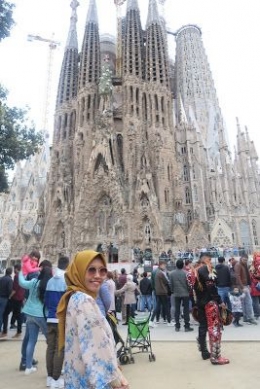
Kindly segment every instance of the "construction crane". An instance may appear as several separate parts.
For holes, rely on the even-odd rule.
[[[49,135],[49,131],[48,133],[49,127],[49,117],[50,99],[51,95],[52,75],[53,57],[54,51],[61,43],[53,39],[53,35],[51,39],[40,37],[42,36],[36,35],[32,35],[30,34],[27,36],[27,40],[32,42],[33,41],[40,41],[46,43],[48,43],[49,47],[48,57],[47,70],[46,91],[44,104],[43,121],[42,125],[43,127],[42,129],[45,137],[47,138]]]
[[[122,76],[122,18],[121,7],[125,2],[127,0],[114,0],[114,4],[116,5],[117,15],[117,50],[116,69],[116,76],[119,78],[123,77]]]

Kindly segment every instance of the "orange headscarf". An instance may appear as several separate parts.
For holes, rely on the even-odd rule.
[[[103,262],[106,268],[106,263],[105,258],[103,254],[90,250],[86,250],[77,253],[72,261],[69,265],[65,273],[65,278],[67,285],[67,290],[62,297],[57,308],[57,316],[59,320],[58,328],[59,336],[59,351],[64,347],[65,339],[65,325],[67,306],[71,295],[77,291],[80,291],[89,295],[96,299],[96,294],[90,291],[86,288],[85,281],[85,275],[86,271],[90,264],[95,258],[99,257]]]

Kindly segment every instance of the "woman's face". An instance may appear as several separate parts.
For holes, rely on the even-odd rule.
[[[97,257],[91,262],[86,271],[85,276],[85,282],[86,288],[90,291],[94,293],[97,293],[102,283],[106,277],[107,273],[107,269],[104,265],[103,261],[99,258]]]

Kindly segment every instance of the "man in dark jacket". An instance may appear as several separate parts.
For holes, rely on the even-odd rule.
[[[185,323],[184,327],[186,332],[194,330],[190,326],[189,302],[189,291],[187,279],[187,273],[183,270],[184,264],[183,260],[179,259],[176,262],[176,269],[171,272],[169,278],[172,292],[174,296],[175,306],[175,331],[179,332],[180,328],[180,317],[181,303],[183,306],[184,321]]]
[[[170,285],[168,277],[166,271],[166,263],[163,259],[159,261],[159,266],[155,274],[155,281],[154,286],[155,284],[156,302],[156,309],[153,310],[153,313],[149,324],[151,327],[155,327],[154,319],[156,315],[157,322],[159,322],[160,314],[162,309],[162,315],[165,323],[169,326],[174,326],[171,322],[170,311],[169,297],[170,291]]]
[[[1,332],[3,322],[3,317],[8,301],[11,296],[12,291],[13,287],[13,281],[11,276],[13,271],[12,267],[8,267],[6,270],[5,274],[6,275],[1,278],[0,279],[0,330]],[[0,333],[0,338],[2,338],[7,337],[7,333]]]
[[[230,270],[226,264],[225,266],[225,258],[223,257],[219,257],[218,259],[218,263],[215,268],[216,269],[217,279],[217,284],[218,294],[220,295],[221,299],[227,306],[229,310],[232,310],[231,303],[229,298],[229,294],[231,286],[231,277]]]
[[[141,301],[140,308],[141,312],[142,312],[147,308],[149,312],[151,311],[152,307],[152,288],[151,281],[147,276],[147,272],[143,272],[143,277],[140,282]]]

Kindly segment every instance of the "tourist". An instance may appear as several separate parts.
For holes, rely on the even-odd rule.
[[[140,301],[140,311],[143,312],[144,312],[146,308],[150,313],[152,309],[152,286],[151,281],[147,276],[147,272],[143,272],[143,277],[140,282],[140,294],[141,292]]]
[[[127,275],[127,281],[124,286],[120,289],[116,291],[115,290],[116,295],[122,294],[123,292],[124,296],[124,304],[126,307],[126,321],[122,324],[127,326],[130,316],[133,317],[135,316],[136,298],[136,290],[138,290],[138,286],[136,284],[133,280],[133,276],[131,274]]]
[[[225,265],[225,258],[223,257],[218,257],[218,263],[215,268],[217,276],[217,282],[218,294],[220,295],[221,299],[227,306],[230,311],[232,309],[231,304],[229,297],[229,294],[231,286],[231,276],[230,271],[227,265]]]
[[[171,272],[169,276],[170,283],[172,294],[174,295],[175,313],[175,331],[178,332],[180,331],[180,325],[181,305],[183,306],[183,310],[184,324],[185,332],[193,331],[193,328],[190,327],[189,299],[189,287],[187,278],[187,274],[183,268],[184,267],[184,263],[182,259],[178,259],[176,262],[176,269]]]
[[[158,324],[159,321],[161,310],[163,318],[165,324],[167,323],[168,326],[172,326],[174,325],[171,321],[170,311],[169,296],[171,294],[170,287],[170,283],[166,271],[166,260],[160,260],[158,269],[156,271],[154,280],[156,299],[156,309],[154,309],[149,325],[149,326],[154,327],[157,325],[154,322],[155,316]]]
[[[11,297],[13,286],[12,273],[13,271],[12,267],[8,267],[5,272],[4,276],[0,278],[0,332],[2,329],[3,319],[5,310],[9,300]],[[7,336],[7,331],[4,333],[3,331],[0,335],[0,338],[6,338]]]
[[[245,293],[241,293],[239,290],[239,288],[235,287],[230,293],[230,301],[232,306],[233,322],[233,323],[235,327],[240,327],[244,325],[240,324],[240,319],[243,315],[242,304],[242,302],[245,296]]]
[[[13,339],[21,337],[22,331],[22,312],[21,312],[24,300],[25,290],[19,285],[18,276],[21,269],[21,265],[17,263],[14,267],[14,272],[13,289],[9,300],[10,304],[9,309],[7,309],[8,305],[7,305],[4,316],[3,333],[7,333],[9,315],[12,311],[12,315],[10,325],[11,329],[17,328],[17,332],[12,337]],[[17,320],[17,327],[14,326]]]
[[[225,308],[225,305],[218,294],[216,283],[216,273],[211,262],[211,258],[209,254],[202,252],[200,260],[200,265],[197,270],[197,277],[195,283],[196,302],[198,309],[199,332],[198,337],[199,349],[201,352],[202,358],[205,360],[210,358],[211,363],[215,365],[223,365],[229,363],[228,359],[221,356],[221,324],[220,320],[219,307]],[[206,345],[206,336],[208,330],[210,349],[210,354]]]
[[[114,277],[113,272],[109,271],[107,273],[107,279],[106,281],[110,295],[111,301],[110,306],[108,310],[108,311],[113,313],[116,317],[115,297],[115,294],[116,286],[115,282],[113,278]]]
[[[254,318],[254,314],[252,300],[250,293],[250,286],[251,282],[249,270],[247,265],[248,261],[248,260],[247,256],[243,255],[245,256],[241,256],[240,261],[236,263],[234,269],[236,277],[237,286],[239,287],[240,292],[244,292],[245,296],[243,300],[243,321],[248,323],[251,324],[257,324],[257,322]]]
[[[22,310],[26,315],[26,332],[27,340],[22,345],[22,358],[21,365],[25,365],[25,374],[28,375],[36,371],[37,369],[33,364],[33,355],[36,343],[38,338],[39,331],[40,329],[46,338],[47,331],[47,327],[44,310],[44,296],[48,280],[52,277],[52,269],[49,267],[43,267],[38,277],[31,280],[26,280],[21,270],[19,273],[19,282],[20,286],[24,288],[29,290],[29,295]],[[24,360],[24,355],[26,360]]]
[[[45,306],[48,312],[47,319],[47,348],[46,355],[47,377],[46,386],[52,389],[57,388],[59,389],[64,387],[64,382],[61,376],[64,356],[64,350],[58,351],[58,321],[56,313],[58,304],[67,287],[64,276],[65,271],[69,264],[69,258],[65,256],[61,256],[58,260],[58,265],[54,275],[47,283],[44,301],[45,301]]]
[[[117,287],[117,289],[121,289],[125,284],[127,280],[126,268],[122,268],[120,274],[118,278]],[[121,313],[121,315],[122,321],[126,322],[126,305],[124,302],[124,294],[120,294],[120,301],[118,301],[118,305],[120,305]]]
[[[120,388],[128,389],[128,384],[122,373],[118,367],[114,340],[112,331],[107,321],[100,311],[95,300],[101,285],[105,279],[107,274],[106,262],[104,256],[100,253],[93,251],[88,250],[77,253],[67,269],[65,274],[65,278],[67,285],[67,292],[62,296],[57,310],[57,314],[59,321],[59,351],[64,347],[64,381],[66,389],[76,388],[81,389],[92,388],[99,389]]]
[[[101,312],[105,318],[108,312],[111,304],[111,295],[109,289],[109,288],[106,282],[103,282],[99,290],[98,295],[96,299],[96,302],[99,307]]]
[[[250,277],[251,281],[250,286],[250,292],[252,300],[253,309],[255,318],[259,320],[260,314],[260,253],[256,251],[253,255],[253,259],[252,264],[250,268]]]

